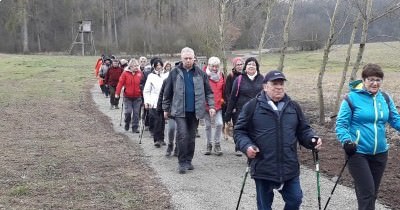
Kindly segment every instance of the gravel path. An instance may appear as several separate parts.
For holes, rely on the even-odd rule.
[[[172,196],[172,202],[175,208],[184,210],[189,209],[193,210],[214,209],[235,209],[242,184],[246,166],[246,157],[238,157],[234,155],[234,145],[232,141],[228,141],[222,140],[221,145],[224,154],[219,157],[215,155],[206,156],[202,154],[205,149],[205,139],[204,126],[200,125],[199,130],[201,137],[196,139],[196,146],[195,155],[193,160],[194,170],[182,175],[178,174],[177,169],[177,161],[176,157],[166,157],[165,154],[166,147],[156,148],[153,145],[153,141],[148,132],[144,132],[141,146],[146,156],[149,165],[154,168],[162,182],[169,190]],[[110,118],[110,120],[116,132],[125,134],[134,142],[139,143],[139,134],[133,134],[124,130],[123,125],[119,126],[120,120],[121,109],[115,110],[110,110],[109,100],[102,95],[97,84],[92,89],[92,96],[100,111]],[[304,195],[302,209],[318,209],[317,193],[316,186],[316,172],[301,166],[301,183]],[[357,209],[355,194],[353,189],[343,186],[338,185],[327,209]],[[255,185],[253,180],[248,177],[242,197],[239,209],[243,209],[250,210],[257,209],[255,195]],[[332,190],[334,183],[325,177],[321,177],[320,181],[321,189],[321,204],[323,208]],[[274,202],[273,209],[283,209],[283,202],[280,194],[276,192]],[[376,209],[381,210],[388,209],[378,203]],[[323,164],[319,167],[323,168]]]

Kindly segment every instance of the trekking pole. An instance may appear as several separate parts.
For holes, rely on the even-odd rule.
[[[248,174],[250,169],[250,165],[249,162],[248,162],[245,173],[241,189],[239,197],[236,208],[236,210],[238,210],[240,203],[243,192],[245,185]]]
[[[121,110],[120,119],[120,126],[122,126],[122,118],[124,106],[124,99],[123,97]]]
[[[321,203],[320,186],[320,176],[319,163],[318,150],[312,150],[314,162],[315,164],[315,168],[317,179],[317,190],[318,206],[319,208],[317,209],[321,210]]]
[[[348,163],[348,159],[346,159],[345,163],[342,168],[339,174],[334,186],[328,199],[324,207],[324,210],[326,210],[327,207],[330,201],[332,196],[339,181],[342,175],[344,170]]]
[[[145,114],[144,121],[142,121],[140,134],[139,137],[139,143],[140,145],[142,140],[144,128],[145,127],[145,123],[148,113],[149,112],[145,112]]]

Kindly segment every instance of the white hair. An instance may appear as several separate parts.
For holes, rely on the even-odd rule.
[[[210,57],[208,60],[208,65],[220,65],[220,63],[221,63],[219,58],[217,57]]]
[[[146,61],[147,63],[147,58],[143,56],[139,58],[140,63],[142,61]]]

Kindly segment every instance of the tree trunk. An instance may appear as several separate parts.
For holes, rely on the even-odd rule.
[[[284,65],[285,54],[288,46],[289,32],[289,28],[292,18],[294,10],[294,6],[295,0],[290,0],[289,4],[289,8],[283,33],[283,45],[281,49],[281,53],[280,58],[278,69],[279,71],[283,71]]]
[[[371,16],[372,4],[372,0],[366,0],[365,13],[363,24],[361,37],[358,54],[357,55],[356,60],[354,64],[350,78],[350,81],[354,81],[361,62],[366,43],[368,31],[368,26],[369,20]]]
[[[225,26],[225,22],[226,4],[230,1],[228,0],[220,0],[219,3],[219,9],[220,9],[219,13],[219,17],[220,21],[219,28],[220,42],[221,58],[223,66],[223,71],[225,76],[227,73],[227,66],[225,46],[225,37],[224,30]]]
[[[360,21],[361,15],[361,13],[358,13],[358,14],[355,21],[353,25],[353,27],[347,50],[346,58],[343,70],[342,75],[341,81],[340,81],[337,93],[334,107],[333,112],[333,113],[335,116],[339,109],[339,104],[342,98],[341,96],[343,91],[343,88],[345,83],[348,70],[349,62],[350,64],[351,53],[352,47],[354,43],[355,36],[358,30],[358,26]]]
[[[261,52],[264,46],[264,42],[266,34],[267,34],[269,22],[270,22],[271,12],[273,6],[275,2],[275,0],[265,0],[265,11],[267,15],[266,18],[263,30],[261,36],[258,48],[258,59],[260,64],[262,64],[262,52]]]
[[[114,49],[113,44],[113,39],[112,22],[112,11],[111,13],[112,7],[112,0],[109,0],[108,2],[106,11],[107,11],[106,15],[107,21],[107,44],[110,50],[112,51]]]
[[[117,26],[116,17],[114,5],[114,1],[112,0],[111,1],[111,5],[112,3],[111,7],[113,15],[114,32],[115,42],[115,46],[117,51],[119,51],[119,43],[117,29],[118,27]]]
[[[22,14],[21,13],[22,26],[21,24],[22,41],[23,53],[29,53],[29,45],[28,28],[28,16],[27,11],[28,1],[26,0],[21,0],[21,8]]]
[[[104,43],[105,43],[106,37],[106,0],[103,0],[102,3],[102,24],[101,26],[102,38],[101,42]],[[106,44],[106,51],[108,50],[108,46]]]
[[[318,98],[319,106],[319,124],[323,125],[325,122],[325,110],[324,103],[323,88],[322,86],[324,74],[326,70],[326,66],[328,62],[329,58],[330,49],[334,42],[335,31],[336,13],[341,0],[337,0],[336,3],[331,19],[329,35],[328,39],[325,46],[322,63],[321,65],[317,83]]]

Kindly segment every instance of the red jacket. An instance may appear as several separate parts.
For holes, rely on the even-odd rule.
[[[209,79],[209,83],[214,95],[215,107],[215,109],[216,111],[221,110],[222,106],[222,105],[224,102],[223,96],[225,83],[224,78],[222,73],[221,72],[219,81],[216,81]]]
[[[110,68],[107,72],[105,76],[105,84],[110,85],[108,86],[116,87],[119,81],[119,79],[123,71],[123,69],[119,67],[110,67]]]
[[[99,85],[103,85],[104,84],[104,80],[103,79],[99,77],[99,71],[102,65],[102,60],[103,59],[99,58],[96,63],[95,68],[95,75],[98,80]]]
[[[116,95],[120,96],[121,90],[123,86],[125,87],[124,96],[130,98],[138,98],[142,96],[142,93],[140,87],[140,81],[141,81],[143,77],[143,73],[141,71],[137,71],[133,73],[130,71],[126,71],[126,70],[121,74],[116,90]]]

